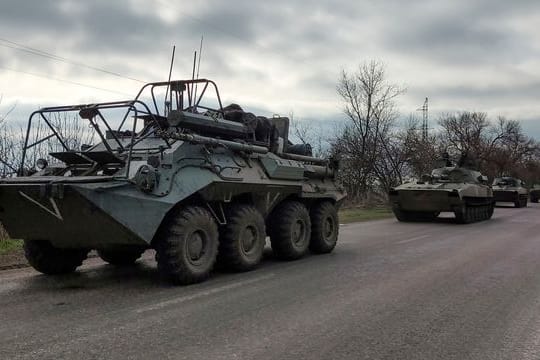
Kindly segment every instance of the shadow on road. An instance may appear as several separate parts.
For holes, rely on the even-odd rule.
[[[210,278],[203,283],[186,286],[176,286],[172,285],[160,277],[155,261],[150,257],[146,256],[133,265],[121,267],[110,265],[96,260],[95,264],[85,265],[73,274],[51,276],[36,273],[23,279],[16,291],[20,291],[25,293],[40,294],[67,292],[71,294],[86,292],[99,289],[109,289],[115,292],[128,291],[145,291],[171,288],[178,289],[196,289],[201,287],[205,288],[215,282],[229,281],[228,279],[252,277],[248,274],[263,274],[272,269],[281,269],[293,266],[301,266],[314,260],[319,262],[322,257],[309,254],[301,259],[291,262],[281,261],[275,258],[271,249],[268,245],[264,250],[262,262],[254,271],[241,273],[215,268]],[[333,256],[323,256],[329,258]]]

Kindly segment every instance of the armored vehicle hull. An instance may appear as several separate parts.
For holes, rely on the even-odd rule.
[[[430,177],[418,182],[403,184],[391,190],[389,194],[390,201],[394,214],[399,221],[429,221],[435,219],[442,212],[453,212],[458,222],[468,223],[490,219],[493,214],[494,205],[492,192],[489,186],[479,183],[478,177],[479,173],[470,174],[470,170],[450,167],[442,169],[436,169]],[[443,176],[439,174],[450,174]]]
[[[116,265],[126,265],[135,262],[147,248],[155,248],[159,272],[172,283],[187,284],[206,280],[217,261],[225,267],[238,271],[252,270],[260,262],[267,234],[277,257],[286,260],[298,259],[309,250],[315,253],[331,252],[337,243],[339,225],[337,210],[346,193],[335,181],[337,162],[287,152],[288,119],[259,119],[270,130],[265,133],[256,127],[249,128],[244,121],[231,121],[220,102],[215,108],[198,109],[202,95],[196,96],[196,85],[205,90],[212,82],[203,79],[149,84],[154,97],[155,88],[166,86],[170,98],[176,98],[178,108],[168,107],[166,115],[143,104],[141,92],[134,101],[40,109],[30,117],[23,161],[40,141],[31,143],[31,126],[35,116],[51,124],[51,114],[74,110],[98,131],[101,142],[81,150],[69,148],[55,126],[50,126],[52,134],[46,140],[55,139],[64,147],[59,151],[49,153],[44,165],[30,176],[22,166],[18,177],[0,180],[0,220],[11,236],[25,240],[25,253],[30,264],[43,273],[56,274],[74,271],[84,260],[89,250],[96,249],[103,260]],[[130,117],[135,120],[129,131],[112,129],[101,112],[126,107],[126,115],[119,122],[124,125]],[[109,131],[104,135],[97,124],[99,119]],[[61,160],[54,167],[47,164],[53,159]],[[144,127],[137,127],[137,119],[144,119]],[[247,116],[242,111],[234,116]]]
[[[526,207],[527,205],[529,194],[528,190],[523,186],[523,182],[521,180],[509,177],[503,177],[501,178],[496,178],[493,183],[493,189],[494,197],[496,202],[509,202],[514,203],[514,206],[518,208],[521,207]]]

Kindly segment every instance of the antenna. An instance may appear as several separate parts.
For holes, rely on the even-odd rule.
[[[167,116],[168,114],[168,109],[171,105],[172,101],[172,92],[169,94],[169,87],[171,79],[174,62],[175,50],[175,45],[173,45],[171,61],[169,73],[168,77],[168,81],[166,91],[165,98],[164,111],[164,115]],[[169,95],[169,101],[167,101],[167,96]]]
[[[203,37],[201,34],[201,39],[200,43],[199,54],[198,60],[197,69],[196,79],[199,79],[199,75],[200,65],[202,55]],[[196,82],[195,87],[195,92],[194,96],[196,97],[197,95],[197,86],[198,84]],[[196,103],[195,99],[194,97],[194,103]]]
[[[199,55],[197,69],[197,74],[196,79],[199,79],[199,75],[200,65],[202,54],[203,40],[203,36],[201,35],[200,47],[199,51]]]
[[[194,97],[194,87],[192,83],[190,94],[190,102],[191,112],[195,112],[195,109],[193,108],[195,104]],[[197,56],[197,51],[195,51],[194,54],[193,64],[192,73],[192,80],[195,80],[195,75]]]
[[[425,143],[426,142],[428,138],[428,97],[426,97],[424,102],[421,108],[418,108],[417,111],[422,111],[422,139]]]

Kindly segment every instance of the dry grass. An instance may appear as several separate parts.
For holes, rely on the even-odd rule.
[[[10,239],[9,236],[5,230],[0,223],[0,255],[8,254],[17,251],[21,250],[22,248],[23,241],[22,240],[18,240]]]
[[[8,254],[16,251],[20,251],[21,250],[23,245],[23,241],[22,240],[14,239],[1,239],[0,242],[0,255]]]
[[[342,224],[357,222],[375,220],[387,218],[394,216],[392,212],[388,207],[362,208],[356,207],[352,208],[341,209],[339,212],[339,219]]]

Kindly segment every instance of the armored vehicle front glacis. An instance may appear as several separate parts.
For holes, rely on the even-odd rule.
[[[530,200],[530,201],[534,203],[538,203],[540,198],[540,184],[536,184],[534,185],[533,185],[529,192]]]
[[[435,219],[442,212],[454,212],[457,221],[461,223],[469,223],[484,220],[491,218],[494,208],[493,195],[491,189],[487,183],[487,177],[481,175],[480,172],[461,167],[452,167],[435,168],[430,175],[424,175],[420,181],[403,184],[390,190],[389,196],[393,212],[399,221],[427,221]]]
[[[236,103],[223,108],[217,87],[211,80],[191,80],[151,83],[144,86],[134,100],[93,104],[43,108],[33,113],[29,120],[19,177],[0,180],[0,220],[12,237],[24,239],[24,250],[29,263],[38,271],[48,274],[73,272],[94,248],[107,263],[123,265],[135,262],[147,248],[155,248],[158,271],[173,283],[186,284],[206,280],[217,260],[222,266],[238,271],[251,270],[261,261],[266,235],[270,236],[272,249],[278,258],[292,260],[301,257],[309,250],[315,253],[330,253],[336,244],[339,226],[337,208],[345,196],[344,190],[336,183],[337,161],[312,157],[309,145],[293,145],[288,141],[289,119],[280,117],[264,118],[245,112]],[[36,165],[32,171],[25,170],[31,162]]]
[[[524,187],[524,183],[520,180],[512,177],[503,177],[499,178],[495,178],[492,186],[495,199],[496,202],[513,202],[515,207],[526,207],[528,200],[528,190]]]

